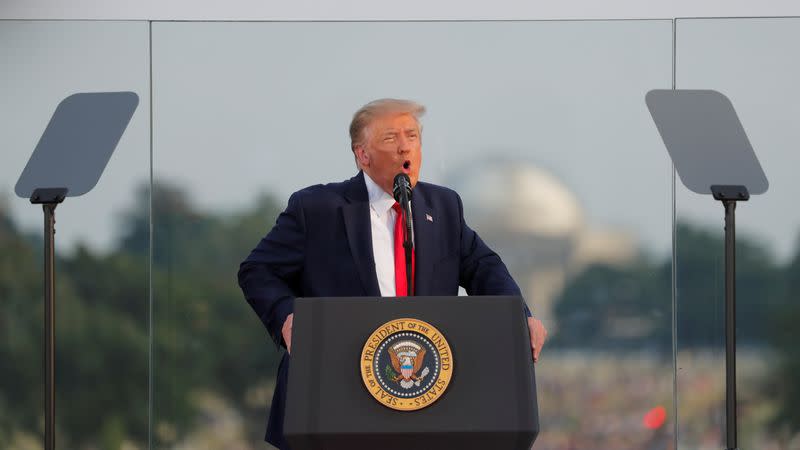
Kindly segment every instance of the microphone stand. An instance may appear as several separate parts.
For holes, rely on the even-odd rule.
[[[410,200],[404,189],[402,195],[403,204],[401,205],[404,212],[404,239],[403,246],[405,250],[406,273],[407,283],[407,296],[414,296],[413,276],[412,269],[412,255],[413,251],[412,230],[412,226]]]
[[[403,247],[405,251],[406,280],[407,282],[407,296],[414,296],[412,269],[413,269],[412,256],[413,252],[412,231],[412,227],[410,199],[412,193],[411,188],[410,181],[407,175],[400,173],[395,176],[393,184],[393,196],[400,205],[403,213]]]

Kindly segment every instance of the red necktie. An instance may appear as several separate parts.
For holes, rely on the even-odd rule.
[[[405,250],[403,246],[404,230],[403,210],[396,201],[392,207],[396,213],[396,220],[394,230],[394,252],[395,274],[396,296],[408,296],[405,255]],[[412,247],[411,263],[412,277],[412,286],[411,293],[413,294],[414,290],[415,274],[415,253]]]

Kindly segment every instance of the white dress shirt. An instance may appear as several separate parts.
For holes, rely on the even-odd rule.
[[[396,296],[394,256],[394,230],[397,214],[392,207],[395,202],[394,198],[379,186],[364,171],[364,178],[369,198],[371,224],[372,246],[379,288],[382,296]]]

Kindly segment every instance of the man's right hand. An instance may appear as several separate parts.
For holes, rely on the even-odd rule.
[[[293,313],[288,315],[283,325],[282,330],[282,336],[284,341],[286,345],[287,351],[290,355],[291,351],[291,341],[293,318]]]

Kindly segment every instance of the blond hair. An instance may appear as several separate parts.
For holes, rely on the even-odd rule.
[[[367,140],[366,131],[371,121],[378,117],[390,114],[410,114],[415,118],[418,124],[420,123],[420,117],[425,114],[426,107],[414,101],[401,99],[384,98],[370,102],[363,106],[355,113],[351,122],[349,130],[351,141],[351,149],[354,153],[356,145],[361,145]]]

